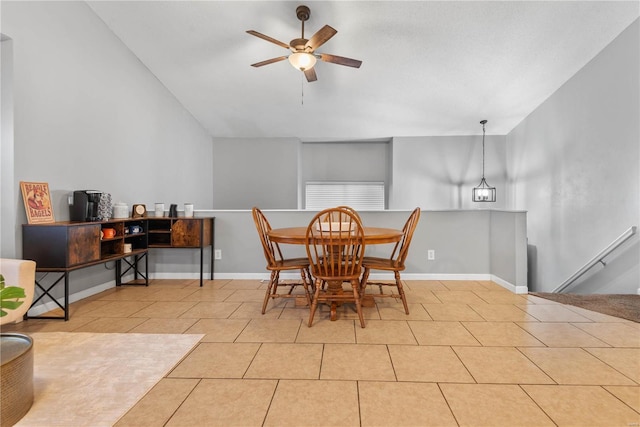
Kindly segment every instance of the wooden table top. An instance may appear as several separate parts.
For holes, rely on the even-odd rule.
[[[363,227],[365,236],[365,244],[378,244],[395,243],[401,240],[403,234],[402,230],[389,228],[371,227]],[[295,227],[272,229],[268,234],[271,240],[278,243],[305,245],[307,226],[304,227]]]

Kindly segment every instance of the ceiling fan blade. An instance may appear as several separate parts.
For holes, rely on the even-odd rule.
[[[246,32],[249,34],[253,35],[262,39],[270,42],[282,47],[286,49],[289,49],[289,45],[282,42],[273,38],[253,30],[247,30]]]
[[[305,76],[308,82],[312,82],[317,80],[317,76],[315,70],[315,68],[314,67],[304,71]]]
[[[328,25],[325,25],[312,36],[306,43],[305,48],[311,48],[311,52],[321,46],[336,34],[337,30]]]
[[[358,68],[362,65],[362,61],[354,59],[339,56],[328,54],[320,54],[320,59],[325,62],[328,62],[351,67]]]
[[[282,57],[277,57],[256,63],[250,65],[254,67],[259,67],[281,61],[287,59],[287,56],[280,56]]]

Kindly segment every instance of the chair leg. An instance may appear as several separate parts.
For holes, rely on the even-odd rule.
[[[400,278],[400,273],[396,270],[395,275],[396,285],[402,301],[404,306],[405,312],[408,316],[409,312],[408,305],[406,299],[401,279]]]
[[[305,269],[301,269],[300,272],[301,272],[302,282],[305,292],[305,294],[308,306],[312,305],[311,304],[311,300],[307,278]]]
[[[277,271],[273,271],[271,272],[270,281],[268,287],[266,291],[262,309],[262,314],[265,314],[267,305],[270,298],[272,289],[275,294],[278,285],[274,286],[274,283],[277,283],[278,277],[278,273]]]
[[[311,306],[309,319],[308,323],[308,327],[311,327],[313,322],[314,317],[318,302],[320,290],[321,290],[321,285],[320,281],[316,278],[315,285],[315,292],[313,300]]]
[[[365,268],[361,279],[360,286],[360,292],[363,296],[365,293],[366,288],[367,284],[367,281],[369,276],[370,270],[369,268]]]
[[[365,324],[363,315],[362,310],[361,302],[361,298],[358,292],[358,289],[360,285],[360,282],[354,279],[351,283],[353,291],[356,306],[356,310],[358,314],[360,322],[362,328],[365,328]]]

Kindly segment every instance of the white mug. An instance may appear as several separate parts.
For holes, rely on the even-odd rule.
[[[155,216],[158,217],[163,217],[164,215],[164,203],[155,203]]]
[[[187,217],[193,217],[194,213],[194,207],[192,203],[185,203],[184,208],[184,216]]]

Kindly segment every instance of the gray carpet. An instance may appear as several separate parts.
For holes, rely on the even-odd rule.
[[[533,295],[561,303],[575,306],[605,314],[629,320],[640,323],[640,295],[626,294],[598,294],[584,295],[565,293],[530,293]]]

